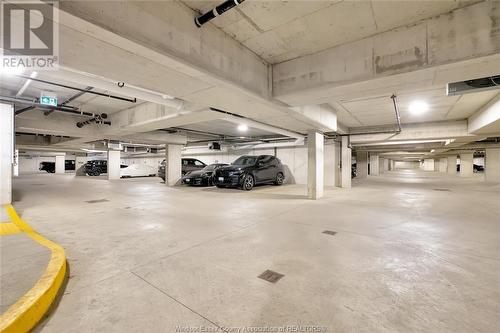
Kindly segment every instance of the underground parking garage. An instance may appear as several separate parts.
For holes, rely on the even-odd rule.
[[[2,60],[0,70],[0,194],[2,213],[0,223],[0,332],[498,332],[500,328],[500,102],[500,7],[497,1],[202,1],[1,1]]]

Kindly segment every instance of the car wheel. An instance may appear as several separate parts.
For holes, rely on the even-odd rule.
[[[254,180],[253,176],[249,175],[246,175],[243,180],[243,182],[242,189],[246,191],[250,191],[254,186]]]
[[[281,172],[277,174],[276,179],[274,182],[275,185],[279,185],[278,186],[283,184],[284,180],[284,176]]]

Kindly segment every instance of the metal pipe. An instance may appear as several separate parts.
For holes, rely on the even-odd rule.
[[[195,19],[195,23],[198,28],[202,27],[201,26],[227,11],[237,6],[246,0],[228,0],[217,6],[210,11],[209,11],[202,15],[196,18]]]
[[[136,103],[136,98],[132,99],[127,98],[113,95],[109,94],[101,93],[84,89],[70,86],[56,83],[44,80],[33,78],[27,77],[22,75],[18,75],[16,76],[20,77],[34,81],[47,84],[56,86],[68,89],[79,91],[96,95],[110,98],[129,102],[134,103]]]
[[[398,127],[397,133],[400,133],[401,131],[401,120],[398,107],[397,104],[396,98],[397,98],[395,94],[394,93],[391,97],[391,98],[393,102],[396,118],[397,123]]]
[[[92,118],[82,122],[77,122],[76,126],[79,128],[81,128],[85,126],[86,125],[93,123],[111,125],[111,123],[110,121],[106,121],[103,119],[107,119],[107,115],[106,113],[102,113],[102,114],[99,115],[99,114],[96,115]]]

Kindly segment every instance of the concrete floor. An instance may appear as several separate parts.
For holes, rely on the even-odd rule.
[[[354,179],[352,190],[330,189],[323,200],[311,201],[304,198],[306,187],[293,185],[279,187],[265,186],[250,192],[209,188],[166,187],[157,177],[112,181],[67,175],[41,175],[21,176],[15,180],[15,208],[41,234],[65,247],[70,267],[70,277],[60,304],[38,330],[49,332],[175,332],[177,326],[193,328],[220,326],[226,327],[312,325],[334,332],[499,332],[500,328],[500,186],[482,183],[480,175],[469,179],[416,171],[399,171],[360,181]],[[286,275],[274,285],[256,277],[268,268]],[[110,201],[90,203],[85,201],[101,199]],[[325,230],[336,231],[336,235],[323,234]]]

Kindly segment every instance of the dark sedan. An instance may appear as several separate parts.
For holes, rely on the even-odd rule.
[[[283,165],[279,159],[270,155],[262,155],[258,156],[242,156],[230,165],[221,167],[215,170],[213,178],[213,183],[218,187],[238,187],[244,190],[250,190],[257,184],[273,183],[276,185],[280,185],[284,183],[285,175]]]
[[[215,163],[217,164],[211,164],[200,170],[192,171],[185,174],[182,178],[182,183],[187,185],[196,186],[213,186],[213,174],[216,169],[223,166],[228,166],[225,164]]]
[[[55,173],[55,162],[41,162],[39,166],[39,170],[41,171],[45,171],[48,173]],[[75,170],[75,161],[73,160],[65,160],[65,170]]]

